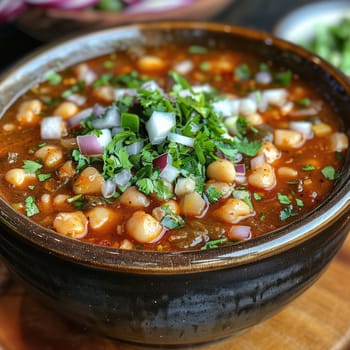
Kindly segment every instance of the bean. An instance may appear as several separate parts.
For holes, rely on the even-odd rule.
[[[176,183],[175,188],[175,194],[180,197],[188,193],[194,192],[196,184],[194,180],[190,178],[179,178]]]
[[[93,167],[87,167],[79,174],[77,178],[73,184],[73,190],[75,194],[90,194],[101,195],[102,185],[104,181],[103,177],[97,169]]]
[[[40,120],[40,115],[43,106],[41,101],[36,99],[32,99],[34,100],[27,101],[22,103],[19,108],[16,118],[19,123],[23,125],[32,126],[38,124]]]
[[[329,135],[332,133],[332,129],[330,125],[323,123],[319,123],[317,124],[313,124],[312,126],[312,130],[315,135],[315,136],[320,137],[324,137]]]
[[[26,173],[24,169],[20,168],[13,168],[6,172],[5,176],[5,180],[9,183],[15,187],[22,189],[26,188],[30,185],[36,184],[37,180],[36,174],[32,173]]]
[[[60,116],[65,120],[70,118],[76,114],[78,113],[79,109],[77,105],[72,102],[64,101],[66,102],[62,102],[54,111],[53,114],[56,116]]]
[[[193,217],[200,216],[204,211],[207,205],[207,204],[200,194],[196,192],[191,192],[193,193],[187,193],[181,200],[180,205],[181,213],[186,216]]]
[[[152,210],[152,215],[156,220],[161,221],[165,215],[166,213],[164,209],[165,206],[167,206],[171,212],[178,215],[180,212],[180,208],[178,204],[175,200],[169,200],[165,202],[160,206],[156,207]]]
[[[290,167],[284,166],[279,168],[278,168],[277,172],[279,176],[287,178],[296,178],[298,175],[298,171],[295,169]]]
[[[270,164],[266,163],[263,163],[252,169],[250,174],[248,175],[247,180],[249,184],[260,189],[269,190],[273,188],[276,184],[276,178],[274,169]]]
[[[117,226],[121,221],[122,217],[117,211],[107,207],[97,206],[87,211],[86,215],[89,221],[89,225],[90,229],[96,233],[101,234],[107,232],[116,231]]]
[[[340,152],[346,150],[348,147],[349,143],[347,135],[344,133],[338,132],[334,132],[336,133],[332,133],[329,137],[330,143],[330,150],[336,152]]]
[[[236,177],[236,172],[233,163],[228,160],[224,159],[219,159],[209,164],[207,168],[207,176],[211,179],[218,181],[218,182],[233,183]]]
[[[281,157],[281,153],[278,149],[273,143],[268,141],[264,141],[258,153],[260,156],[260,154],[264,154],[266,161],[271,164],[273,162]]]
[[[49,168],[54,168],[63,161],[63,153],[61,148],[57,146],[53,145],[47,145],[41,148],[40,148],[36,151],[34,155],[38,158],[42,160],[44,165]]]
[[[126,230],[129,235],[141,243],[149,243],[157,239],[161,234],[163,229],[159,222],[149,214],[148,214],[141,210],[134,212],[132,216],[128,220],[126,224]]]
[[[58,213],[54,220],[53,225],[54,229],[60,234],[74,238],[83,238],[87,233],[87,229],[88,221],[87,219],[82,211],[77,211],[73,212],[64,212]]]
[[[300,132],[292,130],[284,129],[276,129],[274,132],[274,144],[279,148],[283,150],[294,149],[299,148],[305,143],[306,139],[306,137]]]
[[[137,190],[138,189],[134,186],[130,186],[120,197],[120,202],[121,204],[131,208],[138,209],[145,208],[143,207],[148,207],[150,203],[150,200],[144,194]]]
[[[226,203],[217,209],[213,211],[213,215],[218,219],[226,223],[235,224],[253,213],[247,203],[240,199],[230,198],[225,202]]]
[[[137,64],[138,68],[142,70],[151,71],[164,69],[166,66],[166,62],[160,58],[156,56],[146,55],[148,56],[144,56],[138,59]]]
[[[70,161],[67,161],[60,167],[58,171],[58,175],[61,179],[68,178],[72,178],[74,175],[76,170],[74,164],[72,160],[68,160]]]

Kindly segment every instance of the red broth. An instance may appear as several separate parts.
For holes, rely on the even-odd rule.
[[[340,175],[348,140],[330,106],[298,76],[289,71],[238,52],[220,52],[200,46],[182,47],[167,46],[163,48],[119,52],[94,59],[59,72],[47,72],[45,81],[24,94],[5,114],[0,123],[1,177],[0,192],[16,209],[36,222],[61,234],[86,242],[124,249],[141,249],[161,251],[178,251],[215,248],[259,236],[289,223],[318,206],[331,191],[335,180]]]

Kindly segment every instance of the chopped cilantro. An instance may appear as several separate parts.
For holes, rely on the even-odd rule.
[[[299,207],[303,207],[304,205],[304,203],[301,199],[297,198],[294,200],[296,201],[296,205]]]
[[[42,164],[41,164],[38,162],[29,160],[25,160],[23,165],[23,169],[24,169],[26,173],[30,174],[34,174],[35,173],[40,169],[42,168]]]
[[[61,83],[62,79],[61,75],[58,73],[52,70],[49,70],[44,74],[44,78],[49,84],[53,85],[57,85]]]
[[[211,64],[209,62],[205,61],[200,64],[200,68],[202,71],[206,71],[205,72],[210,70],[211,68]]]
[[[166,214],[163,218],[160,223],[164,226],[170,229],[173,229],[182,227],[184,225],[184,221],[182,217],[181,216],[176,214],[172,211],[168,205],[162,205],[161,208]]]
[[[144,194],[149,195],[153,193],[154,192],[154,188],[153,181],[149,178],[142,178],[136,181],[136,185],[139,191],[143,192]]]
[[[80,92],[84,89],[85,85],[83,81],[78,81],[78,82],[62,92],[61,97],[63,98],[67,98],[72,95],[78,92]]]
[[[289,206],[285,208],[281,211],[280,212],[280,217],[281,221],[284,221],[293,216],[297,215],[298,214],[293,212],[293,207],[294,206],[290,205]]]
[[[90,164],[90,160],[89,157],[86,156],[80,153],[81,152],[77,149],[75,149],[72,151],[72,155],[73,159],[77,164],[76,165],[77,170],[79,171],[86,167],[86,166]]]
[[[249,67],[248,64],[245,63],[235,68],[234,72],[235,76],[238,80],[242,80],[244,81],[249,80],[251,76],[251,72]]]
[[[274,78],[276,83],[281,84],[279,85],[285,86],[285,87],[290,85],[292,78],[292,72],[288,70],[287,71],[281,72],[276,73]]]
[[[222,238],[218,238],[220,239],[213,240],[206,242],[206,243],[201,249],[201,250],[205,250],[210,249],[217,248],[222,244],[228,242],[228,238],[224,237]]]
[[[212,185],[209,185],[207,189],[205,191],[205,195],[207,196],[209,203],[214,203],[218,201],[219,201],[222,196],[222,192],[216,188]]]
[[[306,98],[301,99],[297,101],[297,104],[302,107],[308,107],[310,104],[310,99],[305,97]]]
[[[35,189],[35,186],[34,185],[30,185],[29,184],[28,189],[33,190]]]
[[[74,196],[67,199],[68,204],[69,203],[72,203],[77,201],[81,199],[82,199],[83,195],[82,194],[78,194]]]
[[[208,49],[206,47],[198,45],[193,45],[188,48],[188,52],[192,54],[203,54],[208,52]]]
[[[303,172],[304,171],[311,171],[315,170],[315,167],[313,166],[314,165],[308,164],[302,167]]]
[[[109,85],[112,78],[113,77],[112,74],[108,73],[103,73],[98,79],[94,81],[92,85],[94,88],[99,87],[105,85]]]
[[[321,171],[321,172],[326,179],[331,180],[335,180],[339,175],[339,174],[334,167],[329,165],[329,166],[324,167]]]
[[[103,64],[104,68],[108,69],[112,69],[113,68],[115,64],[114,62],[110,60],[106,60]]]
[[[35,200],[34,196],[27,196],[25,200],[25,207],[26,215],[29,217],[33,216],[39,213],[39,210],[36,204],[35,205]]]
[[[253,197],[254,199],[259,201],[260,200],[263,198],[259,193],[254,192],[253,195]]]
[[[280,194],[282,193],[277,193],[277,197],[279,202],[282,204],[288,205],[292,202],[291,201],[288,197],[288,196]]]
[[[46,173],[47,174],[42,173],[38,173],[40,174],[37,174],[37,176],[40,182],[43,182],[52,177],[52,174]]]

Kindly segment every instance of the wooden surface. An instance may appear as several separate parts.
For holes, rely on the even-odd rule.
[[[350,350],[350,234],[343,247],[324,274],[313,286],[281,312],[263,323],[252,328],[236,338],[231,338],[223,341],[196,347],[186,347],[186,349],[207,350],[300,350]],[[12,282],[5,287],[0,285],[0,330],[0,350],[130,350],[139,350],[140,347],[115,342],[92,335],[88,335],[83,329],[78,329],[31,299],[21,287]],[[3,274],[0,268],[0,282]]]

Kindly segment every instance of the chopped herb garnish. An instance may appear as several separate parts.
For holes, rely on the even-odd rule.
[[[313,166],[314,165],[308,164],[302,167],[303,172],[304,171],[311,171],[315,170],[315,167]]]
[[[209,203],[214,203],[218,201],[222,198],[222,192],[216,188],[212,185],[209,185],[205,192],[204,192],[208,199]]]
[[[234,72],[236,79],[245,81],[250,79],[251,75],[251,72],[249,67],[248,64],[243,64],[239,66],[234,70]]]
[[[290,205],[289,206],[285,208],[281,211],[280,212],[280,218],[283,222],[284,221],[293,216],[297,215],[298,214],[293,212],[293,207],[294,206]]]
[[[188,48],[188,52],[192,54],[203,54],[208,52],[208,49],[206,47],[197,45],[193,45]]]
[[[285,87],[289,86],[291,82],[292,78],[292,72],[288,70],[283,72],[278,72],[276,73],[274,79],[275,77],[275,82]]]
[[[23,169],[24,169],[26,173],[31,174],[35,174],[38,170],[42,168],[43,165],[38,162],[29,160],[25,160],[23,165]]]
[[[304,203],[301,199],[297,198],[294,200],[296,201],[296,205],[299,207],[303,207],[304,205]]]
[[[224,243],[225,243],[229,241],[228,238],[224,237],[218,239],[206,242],[206,243],[201,249],[201,250],[212,249],[217,248]]]
[[[254,199],[259,201],[260,200],[263,198],[259,193],[254,192],[253,195],[253,197]]]
[[[166,227],[170,229],[174,229],[182,227],[184,225],[184,221],[182,217],[181,216],[176,214],[172,211],[168,205],[164,205],[160,207],[163,209],[166,214],[161,221],[161,224]]]
[[[42,173],[38,173],[40,174],[37,174],[37,176],[40,182],[43,182],[52,177],[52,174],[46,173],[47,174]]]
[[[205,72],[210,70],[211,68],[211,64],[208,62],[203,62],[200,64],[200,68],[202,71],[206,71]]]
[[[305,98],[302,99],[297,101],[297,104],[302,107],[308,107],[310,104],[310,99],[305,97]]]
[[[329,165],[329,166],[324,167],[321,171],[321,172],[326,179],[331,180],[335,180],[339,175],[339,174],[334,167]]]
[[[61,83],[62,79],[61,75],[58,73],[52,70],[48,71],[47,71],[44,76],[45,81],[52,85],[57,85]]]
[[[77,149],[75,149],[72,151],[72,155],[73,159],[77,164],[76,165],[77,170],[79,171],[86,167],[86,166],[90,164],[90,160],[89,157],[86,156],[80,153],[81,152]]]
[[[282,204],[288,205],[292,202],[291,201],[288,197],[288,196],[280,194],[282,193],[277,193],[277,197],[279,202]]]
[[[131,113],[127,113],[125,112],[121,114],[121,127],[125,129],[130,130],[134,132],[138,132],[139,131],[140,123],[138,115]]]
[[[72,203],[77,201],[83,198],[83,195],[82,194],[78,194],[74,196],[67,199],[68,204],[69,203]]]
[[[61,97],[63,98],[67,98],[74,94],[78,92],[80,92],[84,89],[85,85],[83,81],[80,81],[78,82],[62,92]]]
[[[35,186],[34,185],[30,185],[29,184],[28,189],[33,190],[35,189]]]
[[[25,200],[25,207],[26,215],[29,217],[33,216],[39,213],[39,210],[35,202],[35,200],[34,196],[27,196]]]

